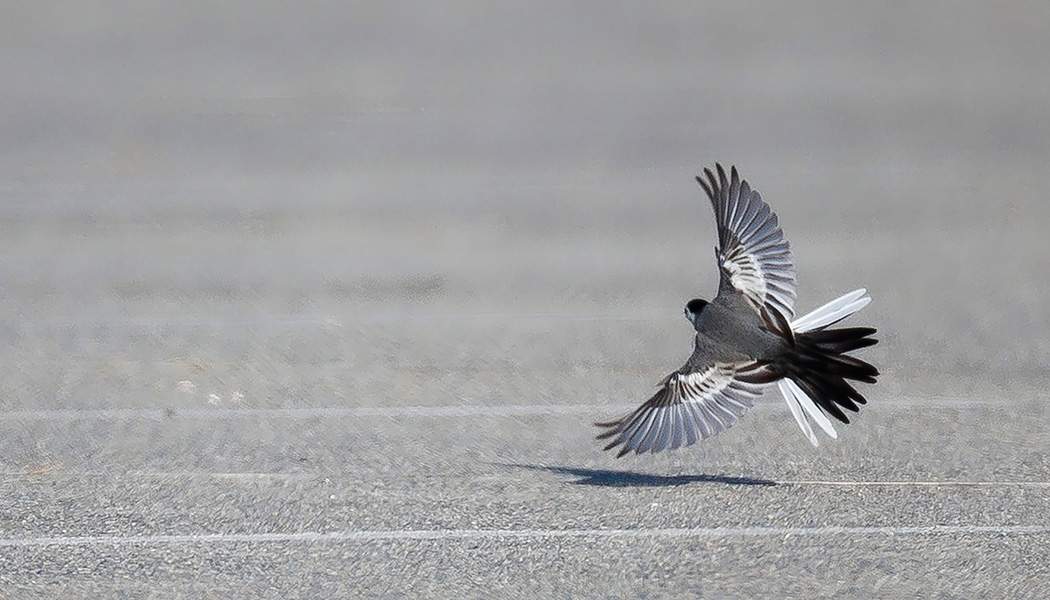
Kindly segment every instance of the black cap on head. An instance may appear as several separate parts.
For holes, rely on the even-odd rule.
[[[685,313],[687,317],[691,318],[691,316],[700,314],[708,302],[702,299],[692,299],[685,305]]]

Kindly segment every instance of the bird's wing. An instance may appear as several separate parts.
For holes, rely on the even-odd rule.
[[[778,218],[755,190],[739,177],[736,168],[732,167],[728,179],[722,165],[716,164],[717,176],[709,169],[704,169],[705,178],[697,176],[697,180],[710,198],[716,217],[719,243],[716,252],[720,273],[719,295],[730,293],[741,293],[761,316],[767,310],[774,310],[788,321],[793,318],[796,295],[795,270],[792,254],[778,222]]]
[[[693,356],[685,366],[667,377],[654,396],[633,412],[617,420],[595,424],[606,429],[597,439],[612,438],[605,451],[622,444],[618,458],[632,451],[638,454],[678,448],[715,435],[731,427],[752,404],[752,399],[760,394],[770,379],[764,365],[753,360],[727,361],[704,360],[699,344]]]

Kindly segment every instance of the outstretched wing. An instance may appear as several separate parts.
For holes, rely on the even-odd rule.
[[[761,394],[768,380],[764,375],[764,366],[750,360],[733,362],[697,361],[700,352],[698,348],[686,366],[668,376],[654,396],[633,412],[618,420],[595,425],[607,429],[597,439],[613,438],[604,450],[623,445],[616,457],[620,457],[632,451],[638,454],[678,448],[715,435],[731,427],[752,404],[752,399]]]
[[[760,194],[739,178],[736,168],[732,167],[728,179],[722,165],[716,164],[717,176],[709,169],[704,169],[706,180],[698,175],[696,179],[709,197],[715,212],[719,242],[716,254],[720,271],[719,296],[728,293],[741,293],[761,316],[764,309],[773,309],[788,320],[793,319],[796,296],[795,268],[788,242],[784,238],[776,215],[762,199]]]

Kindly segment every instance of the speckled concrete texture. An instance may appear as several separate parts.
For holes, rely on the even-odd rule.
[[[477,3],[190,4],[19,4],[6,8],[0,49],[0,343],[0,598],[688,598],[1045,598],[1050,585],[1050,368],[1050,169],[1050,11],[1041,5],[935,4],[586,3],[509,6]],[[861,413],[833,439],[811,448],[779,398],[768,394],[731,431],[675,453],[619,459],[601,451],[593,423],[634,407],[690,353],[691,327],[681,316],[685,300],[715,293],[714,221],[693,174],[716,161],[735,164],[779,214],[798,266],[800,312],[863,285],[875,301],[850,322],[877,326],[881,343],[863,354],[884,372]]]

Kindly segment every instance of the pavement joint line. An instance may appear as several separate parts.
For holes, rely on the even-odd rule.
[[[795,480],[775,480],[776,485],[845,487],[866,486],[875,487],[879,486],[916,487],[1050,487],[1050,481],[983,481],[969,480],[947,481],[907,481],[901,480],[895,481],[891,480],[883,481],[849,481]]]
[[[251,543],[329,543],[412,540],[515,539],[554,538],[695,538],[701,539],[879,535],[1050,535],[1050,526],[998,525],[933,525],[929,526],[847,526],[779,527],[762,526],[740,527],[673,528],[605,529],[440,529],[418,530],[367,530],[331,532],[269,533],[224,533],[177,535],[107,535],[0,538],[0,548],[51,547],[169,545]]]
[[[240,409],[209,408],[101,409],[67,409],[0,412],[0,421],[138,420],[191,419],[246,419],[269,418],[304,419],[331,417],[458,417],[473,418],[485,416],[502,417],[578,414],[603,414],[608,412],[632,410],[637,404],[608,404],[567,405],[547,404],[543,405],[506,405],[496,406],[474,405],[438,406],[274,408]],[[883,402],[874,401],[868,409],[893,408],[954,408],[961,409],[994,407],[1007,408],[1010,404],[996,401],[941,398],[926,400],[898,400]],[[781,402],[770,401],[757,404],[751,410],[780,409],[785,408]]]
[[[1031,487],[1035,488],[1050,487],[1050,481],[998,481],[976,480],[928,480],[918,481],[894,480],[772,480],[774,484],[788,486],[839,487],[856,487],[860,486],[877,487]],[[342,475],[322,472],[314,473],[249,472],[240,473],[232,472],[152,471],[130,471],[118,474],[102,471],[77,472],[75,474],[77,478],[92,477],[105,477],[113,479],[136,478],[205,478],[228,479],[272,479],[291,480],[342,479]],[[7,480],[0,483],[7,483],[27,479],[38,479],[42,475],[50,474],[60,470],[56,468],[39,474],[12,471],[0,473]]]
[[[593,322],[634,322],[657,321],[668,317],[664,314],[601,313],[582,312],[481,312],[477,313],[377,313],[362,315],[315,315],[307,316],[284,314],[259,315],[254,317],[236,316],[195,317],[190,316],[124,317],[89,317],[67,318],[13,319],[0,319],[0,326],[37,328],[60,327],[145,327],[190,326],[213,327],[217,325],[274,325],[337,328],[349,325],[364,324],[443,321],[452,322],[497,320],[503,323],[519,323],[532,321]]]

